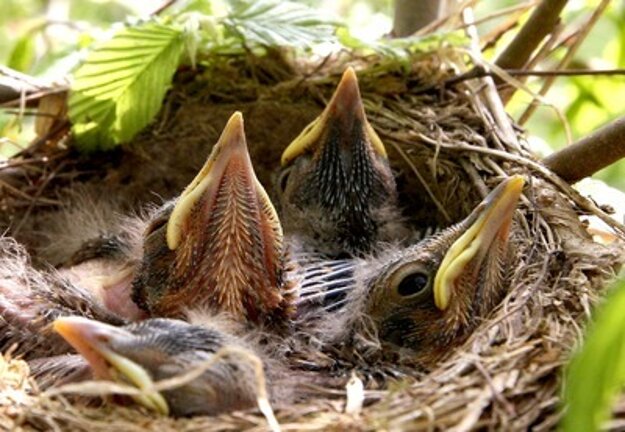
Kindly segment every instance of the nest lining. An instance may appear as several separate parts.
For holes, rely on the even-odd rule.
[[[277,419],[285,430],[370,430],[495,429],[516,430],[553,428],[559,417],[561,370],[593,303],[624,257],[621,242],[606,247],[593,242],[578,219],[580,198],[540,169],[525,146],[502,140],[488,108],[467,87],[421,92],[451,74],[448,60],[439,51],[415,60],[407,76],[399,65],[359,59],[365,67],[358,75],[369,119],[385,143],[397,177],[402,203],[413,224],[422,228],[447,226],[467,215],[488,189],[497,184],[502,173],[523,173],[530,179],[515,233],[519,241],[519,259],[507,297],[469,337],[426,373],[419,371],[399,381],[387,380],[377,389],[369,382],[364,409],[357,413],[344,414],[348,369],[336,379],[334,388],[319,389],[307,400],[277,407]],[[268,187],[283,148],[320,112],[344,67],[344,60],[336,60],[305,78],[297,68],[272,57],[268,62],[246,59],[213,64],[203,75],[180,73],[158,119],[126,148],[102,155],[82,156],[52,144],[2,176],[19,194],[4,188],[1,202],[6,211],[0,221],[10,234],[29,245],[36,259],[51,261],[44,247],[56,233],[45,233],[49,220],[64,210],[58,204],[68,200],[76,187],[84,188],[96,199],[114,194],[120,208],[128,209],[177,195],[201,165],[233,110],[243,111],[251,155],[261,181]],[[50,397],[37,391],[22,361],[12,360],[1,364],[0,424],[10,427],[99,431],[118,427],[123,430],[250,430],[266,428],[265,418],[254,412],[235,413],[214,418],[171,419],[158,417],[137,407],[72,405],[62,397]]]

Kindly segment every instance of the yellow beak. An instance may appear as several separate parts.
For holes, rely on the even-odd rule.
[[[466,269],[469,263],[479,265],[496,242],[506,243],[513,216],[525,182],[522,176],[515,175],[505,180],[493,190],[467,219],[476,219],[466,231],[454,242],[445,255],[437,272],[434,283],[434,297],[436,306],[442,311],[447,308],[457,280]]]
[[[174,259],[173,264],[168,268],[169,284],[161,290],[143,290],[143,294],[151,305],[151,313],[162,316],[179,316],[190,307],[207,307],[229,312],[235,316],[257,321],[284,306],[281,276],[283,268],[284,249],[282,228],[277,213],[266,192],[256,177],[247,146],[241,112],[235,112],[228,121],[219,139],[201,170],[180,196],[171,213],[166,228],[166,243]]]
[[[57,318],[53,324],[53,328],[88,361],[93,370],[96,377],[104,379],[115,380],[130,383],[144,392],[139,395],[133,395],[133,399],[147,408],[165,415],[169,415],[169,408],[165,399],[159,392],[152,390],[154,384],[148,372],[140,365],[127,358],[116,353],[107,346],[110,339],[116,337],[125,337],[124,330],[100,322],[76,316]]]
[[[175,250],[180,243],[183,233],[183,229],[191,212],[201,197],[205,196],[210,204],[217,193],[222,182],[223,177],[240,175],[245,177],[253,183],[262,201],[262,210],[266,212],[271,223],[270,229],[280,237],[282,233],[276,212],[267,194],[256,178],[247,148],[242,116],[241,112],[235,112],[228,121],[219,139],[201,170],[182,193],[170,217],[167,227],[167,243],[170,250]]]
[[[355,71],[352,67],[348,67],[344,73],[340,82],[329,103],[321,115],[305,128],[302,132],[284,151],[281,160],[282,167],[288,165],[297,157],[306,152],[321,154],[326,146],[333,143],[338,144],[337,140],[324,138],[326,133],[332,124],[338,124],[340,129],[346,131],[351,130],[351,125],[356,121],[362,122],[367,143],[380,155],[386,158],[386,151],[381,140],[369,123],[366,117]],[[349,149],[342,146],[341,150],[348,151]]]

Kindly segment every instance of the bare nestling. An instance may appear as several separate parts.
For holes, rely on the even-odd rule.
[[[506,291],[515,242],[509,242],[509,234],[516,206],[524,185],[523,177],[513,176],[504,181],[489,194],[465,220],[408,248],[393,248],[378,258],[356,266],[355,283],[348,292],[344,308],[337,313],[339,319],[327,321],[321,327],[321,333],[328,335],[332,343],[350,341],[359,350],[371,353],[378,352],[382,346],[390,346],[435,357],[449,348],[452,342],[467,335],[501,300]]]
[[[146,229],[143,248],[143,258],[133,285],[133,300],[153,316],[182,317],[187,309],[197,308],[231,313],[233,317],[254,323],[283,325],[294,312],[291,302],[292,290],[285,274],[287,269],[281,224],[271,202],[255,175],[247,148],[241,114],[237,112],[231,118],[201,171],[174,203],[164,206]]]
[[[282,156],[282,168],[276,186],[280,201],[282,222],[287,236],[300,236],[305,247],[322,252],[330,256],[363,255],[372,252],[379,241],[403,240],[408,235],[398,207],[396,186],[383,143],[366,118],[355,72],[352,68],[347,68],[332,98],[321,115],[303,130],[299,136],[287,147]]]

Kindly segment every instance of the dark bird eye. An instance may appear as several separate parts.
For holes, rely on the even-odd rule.
[[[428,285],[428,276],[421,272],[416,272],[407,275],[401,280],[397,286],[397,293],[401,296],[406,297],[415,295],[421,293]]]

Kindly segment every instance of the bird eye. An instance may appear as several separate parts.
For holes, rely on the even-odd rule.
[[[279,178],[279,187],[281,192],[285,191],[287,186],[289,177],[291,172],[291,168],[286,168],[281,174]]]
[[[400,296],[406,297],[415,295],[421,293],[428,285],[428,277],[424,274],[419,272],[417,273],[413,273],[406,276],[401,280],[397,287],[397,291]]]
[[[410,264],[400,269],[393,275],[390,286],[398,296],[405,298],[409,298],[413,299],[427,293],[430,286],[430,279],[428,271],[420,265]]]

